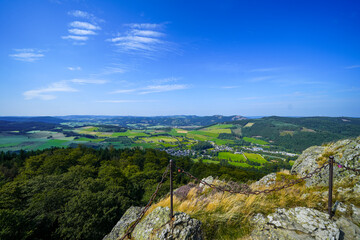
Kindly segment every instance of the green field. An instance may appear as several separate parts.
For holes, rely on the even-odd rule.
[[[261,163],[262,164],[267,162],[266,159],[263,158],[260,154],[248,153],[244,153],[244,154],[248,160],[255,162]]]
[[[179,139],[168,136],[154,136],[152,137],[142,138],[140,139],[146,142],[152,142],[159,143],[163,142],[168,143],[177,143]]]
[[[206,128],[208,129],[225,129],[230,128],[234,126],[233,124],[215,124],[217,125],[213,125],[209,127]]]
[[[185,137],[188,131],[187,131],[183,129],[176,128],[172,128],[170,132],[169,133],[170,135],[175,136],[183,136]]]
[[[259,139],[247,137],[243,137],[243,140],[249,142],[256,144],[262,145],[266,145],[270,143],[267,142]]]
[[[95,139],[83,137],[79,138],[74,140],[77,141],[91,142],[100,142],[106,140],[104,139]]]
[[[50,140],[45,143],[44,143],[37,148],[41,150],[44,149],[54,147],[67,147],[69,143],[69,141],[65,140],[61,140],[54,139]]]
[[[229,162],[230,165],[241,167],[248,168],[254,167],[257,168],[261,168],[258,166],[253,166],[243,162]],[[206,159],[202,161],[205,163],[209,163],[218,164],[221,162],[212,160]]]
[[[223,159],[231,161],[236,161],[245,162],[246,160],[242,154],[236,154],[228,152],[219,152],[218,154],[218,158],[221,159]]]
[[[130,130],[129,130],[125,132],[120,132],[112,133],[111,135],[112,137],[125,136],[132,138],[135,137],[143,137],[150,136],[142,131]]]
[[[196,135],[200,135],[209,137],[213,138],[217,138],[219,134],[218,133],[214,133],[209,131],[190,131],[188,134]]]

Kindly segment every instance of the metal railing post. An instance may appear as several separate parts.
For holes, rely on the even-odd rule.
[[[173,166],[173,162],[174,161],[170,160],[170,220],[174,219],[173,218],[173,178],[172,174],[173,176],[173,170],[172,172]]]
[[[329,180],[328,203],[328,209],[329,219],[331,219],[333,214],[332,211],[332,201],[333,183],[333,170],[334,158],[335,157],[331,156],[329,158]]]

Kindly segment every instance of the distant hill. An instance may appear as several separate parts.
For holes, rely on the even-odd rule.
[[[55,130],[59,125],[55,123],[37,122],[32,121],[28,121],[22,122],[24,121],[19,122],[15,121],[4,121],[0,120],[0,132],[15,131],[22,133],[34,130],[46,130],[48,131]]]
[[[159,116],[149,117],[127,116],[96,116],[88,115],[78,116],[75,115],[71,116],[65,116],[60,118],[70,121],[91,122],[98,123],[117,124],[121,126],[127,126],[127,124],[140,124],[149,125],[180,126],[203,126],[230,121],[234,121],[243,119],[247,119],[245,117],[236,115],[232,116],[224,116],[220,115],[208,116],[183,115],[175,116]]]
[[[288,117],[281,117],[274,116],[258,119],[249,119],[230,122],[241,126],[241,135],[244,137],[253,137],[265,140],[275,145],[280,146],[293,151],[300,152],[313,145],[320,145],[326,142],[335,141],[341,139],[360,136],[360,118],[338,117],[298,117],[294,118]]]
[[[36,122],[49,123],[53,123],[57,124],[68,121],[60,118],[47,116],[41,117],[14,117],[10,116],[8,117],[0,117],[0,120],[4,121],[19,122]]]

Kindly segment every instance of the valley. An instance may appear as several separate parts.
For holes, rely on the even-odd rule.
[[[232,116],[226,117],[217,115],[207,117],[185,116],[155,117],[129,117],[81,116],[17,118],[6,117],[0,118],[0,151],[34,151],[49,148],[59,148],[76,147],[80,145],[97,149],[106,148],[124,149],[129,148],[148,148],[162,150],[174,156],[183,156],[206,163],[228,164],[244,168],[267,168],[272,164],[289,168],[302,150],[312,145],[317,145],[347,137],[357,137],[360,133],[360,120],[356,118],[294,118],[268,117],[256,119],[249,119],[239,116]]]

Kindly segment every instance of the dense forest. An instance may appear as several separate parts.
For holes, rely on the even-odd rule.
[[[132,205],[144,206],[149,199],[168,164],[171,157],[166,152],[150,149],[142,150],[137,148],[118,150],[113,148],[95,149],[80,146],[76,148],[58,149],[48,149],[40,151],[12,153],[8,152],[0,152],[0,239],[100,239],[109,232],[125,211]],[[220,164],[204,164],[200,161],[196,163],[186,157],[173,158],[177,165],[200,178],[206,177],[210,175],[240,183],[258,179],[269,172],[278,170],[286,166],[271,164],[262,170],[252,169],[243,169],[229,165],[224,161]],[[174,169],[175,178],[174,183],[176,187],[187,183],[190,179]],[[169,181],[167,180],[161,189],[158,199],[168,193]]]

